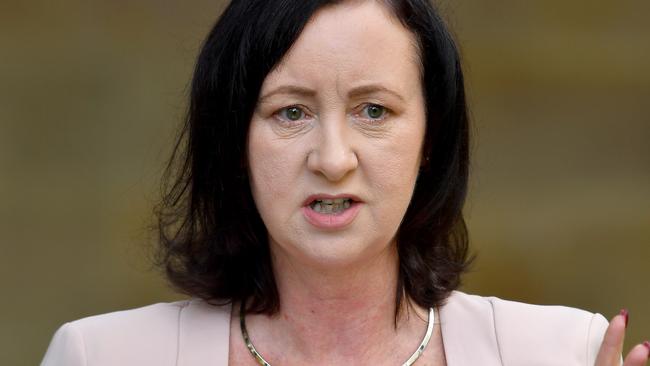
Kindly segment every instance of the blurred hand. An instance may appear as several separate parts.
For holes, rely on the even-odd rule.
[[[623,346],[628,317],[627,310],[622,310],[620,314],[616,315],[610,322],[596,360],[595,366],[621,366],[620,362]],[[650,343],[646,341],[642,344],[639,344],[632,348],[628,355],[625,357],[623,366],[646,366],[650,356]]]

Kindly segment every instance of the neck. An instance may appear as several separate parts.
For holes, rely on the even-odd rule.
[[[314,266],[296,266],[295,264],[281,263],[273,267],[287,270],[275,271],[280,299],[280,315],[292,324],[306,326],[318,334],[332,334],[334,338],[347,332],[356,332],[365,329],[378,331],[370,328],[394,328],[395,312],[395,301],[398,273],[397,254],[389,250],[369,261],[329,270],[317,271]]]
[[[317,364],[367,363],[375,357],[385,360],[392,357],[403,362],[414,350],[426,327],[426,310],[415,307],[419,316],[403,316],[398,318],[397,327],[395,322],[398,269],[398,255],[394,244],[371,260],[335,268],[321,269],[313,265],[292,262],[280,253],[274,253],[274,263],[275,273],[280,299],[280,313],[272,317],[258,316],[247,316],[247,322],[251,324],[250,328],[266,329],[264,338],[269,340],[286,354],[300,358],[304,363]],[[283,365],[289,360],[282,360],[282,356],[273,354]]]

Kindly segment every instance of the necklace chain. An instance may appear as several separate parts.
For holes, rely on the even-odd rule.
[[[427,329],[424,337],[416,350],[402,366],[411,366],[422,355],[430,340],[432,334],[433,326],[435,322],[435,312],[433,307],[429,309]],[[261,355],[254,346],[251,341],[246,328],[245,319],[244,302],[242,302],[240,313],[240,325],[242,336],[247,347],[251,354],[258,363],[263,366],[271,366]]]

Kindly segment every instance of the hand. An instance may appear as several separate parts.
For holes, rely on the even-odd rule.
[[[620,366],[620,356],[622,352],[626,327],[628,319],[628,314],[627,310],[622,310],[620,314],[616,315],[610,322],[598,354],[596,361],[595,366]],[[642,366],[647,365],[647,362],[650,357],[650,343],[646,341],[633,347],[629,353],[625,358],[623,366]]]

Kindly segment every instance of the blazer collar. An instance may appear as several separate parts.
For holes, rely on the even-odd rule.
[[[472,365],[493,366],[502,365],[495,329],[493,308],[490,301],[482,297],[454,291],[439,309],[439,318],[447,366],[461,366]],[[191,366],[209,363],[216,365],[228,365],[229,353],[230,321],[232,305],[230,304],[220,306],[210,305],[199,299],[191,299],[179,314],[179,341],[178,366]]]
[[[211,305],[199,299],[191,299],[179,314],[179,337],[177,366],[190,366],[210,364],[215,365],[228,365],[231,308],[230,304],[218,306]]]
[[[442,336],[447,366],[481,365],[483,366],[502,365],[502,362],[495,330],[494,315],[491,303],[487,300],[479,296],[469,295],[458,291],[454,291],[439,310]]]

